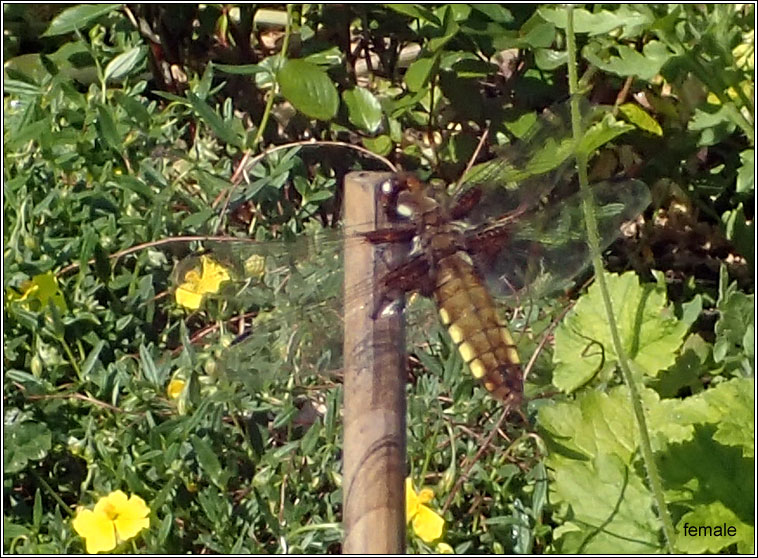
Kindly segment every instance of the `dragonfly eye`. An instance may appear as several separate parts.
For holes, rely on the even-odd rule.
[[[405,219],[411,219],[414,215],[414,210],[412,206],[405,203],[401,203],[397,205],[395,213],[399,217]]]

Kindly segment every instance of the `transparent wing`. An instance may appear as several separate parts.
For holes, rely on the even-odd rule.
[[[479,270],[485,277],[493,295],[508,299],[518,299],[527,295],[530,299],[542,297],[570,286],[574,278],[589,266],[591,259],[588,244],[581,194],[576,194],[567,199],[535,210],[531,215],[473,229],[466,234],[472,248],[470,252]],[[593,186],[594,208],[598,231],[600,249],[604,250],[621,234],[621,224],[638,216],[650,204],[650,194],[644,183],[634,180],[621,182],[602,182]]]
[[[174,279],[176,291],[184,285],[189,273],[202,274],[201,257],[210,258],[228,269],[230,278],[219,286],[218,291],[205,293],[201,308],[214,311],[231,334],[239,334],[218,359],[219,369],[241,381],[250,382],[252,378],[265,378],[268,374],[290,375],[295,383],[308,376],[317,375],[326,379],[341,376],[344,308],[343,283],[343,246],[345,231],[325,230],[314,227],[301,237],[289,242],[279,241],[256,242],[243,240],[206,241],[203,256],[194,255],[181,261],[176,268]],[[423,340],[413,331],[426,331],[429,327],[412,327],[415,322],[433,323],[437,317],[433,309],[419,301],[407,313],[406,320],[410,325],[408,339]],[[368,284],[358,287],[348,305],[361,304],[373,287]],[[383,258],[383,249],[379,245],[377,257]]]

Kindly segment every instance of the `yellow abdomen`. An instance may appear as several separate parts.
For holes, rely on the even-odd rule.
[[[442,321],[474,377],[482,381],[484,387],[496,397],[510,405],[516,406],[520,404],[523,392],[523,376],[517,351],[510,333],[497,316],[494,302],[478,273],[464,253],[458,252],[439,260],[436,276],[435,298]]]

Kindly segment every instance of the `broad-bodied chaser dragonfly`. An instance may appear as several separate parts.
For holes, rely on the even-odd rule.
[[[378,247],[400,242],[412,246],[406,261],[392,264],[380,280],[382,307],[373,311],[385,311],[402,295],[416,293],[433,299],[450,337],[468,368],[491,394],[510,405],[518,405],[523,395],[523,376],[516,345],[497,308],[496,300],[523,302],[566,287],[590,262],[579,194],[560,199],[571,184],[573,155],[582,149],[589,155],[600,145],[628,129],[608,115],[590,124],[580,144],[556,133],[556,126],[541,120],[529,143],[515,145],[493,161],[473,167],[462,182],[463,186],[453,193],[424,184],[411,173],[400,173],[376,185],[390,226],[359,236]],[[341,242],[322,230],[300,243],[256,243],[248,241],[206,244],[211,251],[204,261],[216,262],[225,269],[219,278],[221,293],[211,296],[238,313],[256,313],[249,338],[229,348],[224,358],[233,369],[263,370],[272,363],[270,331],[293,332],[280,358],[297,366],[334,366],[341,342],[341,301],[347,305],[356,301],[342,301]],[[608,180],[592,185],[601,246],[604,250],[620,233],[620,225],[638,215],[651,202],[646,185],[636,180]],[[196,280],[201,274],[195,261],[183,263],[176,276],[179,289],[189,289],[187,269],[192,269]],[[283,328],[276,320],[286,320],[297,325],[294,330]],[[308,340],[296,338],[308,329],[312,327]],[[266,262],[257,275],[251,268]],[[357,234],[343,229],[341,235]]]

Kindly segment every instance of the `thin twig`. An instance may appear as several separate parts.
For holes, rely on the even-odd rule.
[[[459,184],[456,185],[456,191],[460,186],[460,182],[468,173],[473,166],[476,160],[488,137],[489,131],[490,129],[488,125],[483,132],[476,148],[474,152],[470,158],[459,180]]]
[[[510,412],[510,409],[506,407],[503,411],[498,421],[486,438],[475,455],[470,461],[466,468],[456,482],[446,500],[441,511],[441,515],[445,514],[452,502],[452,501],[463,482],[468,478],[468,475],[473,467],[489,447],[494,437]]]
[[[231,178],[232,185],[226,192],[222,191],[216,198],[212,204],[212,207],[216,207],[223,195],[225,198],[224,204],[219,215],[220,216],[219,223],[221,223],[221,219],[226,212],[232,197],[246,169],[251,168],[261,160],[271,154],[277,151],[298,147],[321,147],[325,146],[340,147],[352,149],[381,162],[393,172],[397,172],[397,168],[388,159],[365,148],[345,142],[320,140],[310,139],[274,146],[263,151],[254,157],[250,158],[250,151],[247,151],[244,155]]]
[[[252,243],[258,242],[253,239],[241,237],[235,237],[222,235],[214,236],[189,235],[185,236],[170,237],[139,244],[109,255],[108,259],[117,259],[121,257],[141,250],[147,248],[182,242],[191,242],[196,241],[201,242],[214,241],[225,242],[230,241]],[[56,277],[61,277],[69,272],[77,269],[81,266],[81,262],[74,262],[57,272]],[[86,262],[90,265],[96,262],[94,258]]]

